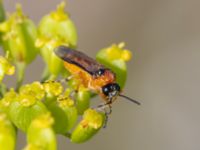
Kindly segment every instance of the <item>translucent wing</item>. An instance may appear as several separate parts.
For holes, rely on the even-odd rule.
[[[83,53],[79,51],[71,49],[71,48],[64,46],[60,46],[55,49],[55,54],[63,60],[67,62],[78,66],[87,72],[92,75],[100,69],[105,69],[105,67],[97,62],[97,61],[89,57]]]

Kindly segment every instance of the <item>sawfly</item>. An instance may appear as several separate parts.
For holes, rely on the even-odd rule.
[[[110,69],[99,63],[94,59],[79,51],[70,48],[65,46],[58,46],[54,51],[56,55],[64,61],[64,65],[66,69],[70,72],[73,77],[73,75],[78,76],[78,77],[83,85],[85,87],[92,91],[93,91],[101,96],[105,102],[104,104],[99,107],[108,106],[111,108],[111,104],[115,101],[118,96],[122,97],[138,105],[140,105],[141,104],[137,101],[132,99],[120,93],[122,92],[120,87],[118,83],[116,83],[116,74]]]

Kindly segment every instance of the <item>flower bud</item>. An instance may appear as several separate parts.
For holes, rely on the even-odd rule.
[[[75,143],[80,143],[84,142],[88,140],[96,134],[100,129],[103,125],[104,124],[105,116],[103,113],[97,112],[98,111],[91,109],[89,109],[84,112],[84,113],[82,121],[80,122],[72,133],[71,136],[71,141]]]
[[[97,53],[96,58],[99,62],[103,64],[107,67],[111,69],[115,74],[116,72],[116,79],[118,84],[123,88],[125,84],[127,76],[127,70],[126,61],[129,61],[131,58],[131,52],[128,50],[122,48],[126,45],[123,42],[119,44],[118,45],[114,44],[111,46],[107,48],[105,48],[101,50]]]
[[[73,127],[77,120],[78,116],[77,110],[75,106],[74,105],[74,101],[71,99],[67,97],[59,97],[58,100],[53,102],[47,106],[55,120],[55,125],[54,123],[53,127],[56,133],[63,134],[65,134]]]
[[[27,136],[28,145],[26,149],[30,150],[34,148],[38,148],[42,150],[56,150],[57,148],[56,140],[56,136],[52,128],[52,124],[54,123],[54,119],[50,116],[50,113],[48,113],[40,115],[34,119],[31,123],[29,129],[28,127]]]
[[[21,9],[20,5],[17,5],[16,10],[17,8],[16,12],[9,16],[9,17],[5,22],[1,23],[0,24],[0,32],[2,32],[2,37],[4,49],[5,51],[9,51],[10,55],[11,55],[12,59],[15,63],[22,63],[29,64],[36,56],[38,52],[38,50],[35,46],[35,41],[37,37],[37,33],[36,28],[33,22],[24,15]]]
[[[63,1],[57,8],[57,10],[52,12],[48,15],[44,16],[41,20],[39,24],[39,37],[36,42],[36,46],[40,48],[41,48],[41,54],[49,69],[50,73],[54,74],[56,76],[64,70],[63,63],[59,58],[55,55],[53,50],[57,47],[61,45],[65,45],[71,47],[76,47],[77,41],[77,36],[76,29],[72,21],[69,17],[68,13],[66,13],[64,9],[65,8],[65,4]]]
[[[16,131],[14,127],[10,121],[8,119],[6,114],[2,112],[0,112],[0,149],[5,150],[13,150],[15,149],[16,139]]]
[[[44,89],[47,94],[48,98],[49,97],[57,96],[61,94],[63,90],[63,85],[62,87],[61,83],[53,81],[54,82],[48,81],[44,83],[43,84]]]
[[[91,96],[89,95],[91,95],[89,90],[82,86],[80,86],[76,97],[76,107],[78,111],[78,112],[81,116],[87,108],[88,109],[90,105],[90,100]]]
[[[17,93],[13,90],[15,89],[10,89],[9,91],[5,93],[3,98],[1,99],[0,104],[0,109],[7,113],[9,109],[10,104],[14,101],[15,101],[15,100],[17,96]]]
[[[19,95],[17,96],[15,101],[10,104],[9,111],[9,116],[11,120],[15,125],[16,126],[23,131],[26,132],[32,120],[39,115],[43,114],[47,112],[47,110],[45,106],[42,102],[37,100],[34,96],[29,94],[19,93]]]
[[[19,90],[20,94],[25,94],[33,96],[38,100],[41,100],[45,95],[45,91],[43,85],[39,82],[33,82],[32,84],[27,84],[22,86],[22,88],[21,86]]]

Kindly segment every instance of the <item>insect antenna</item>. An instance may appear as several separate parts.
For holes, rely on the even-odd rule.
[[[124,98],[138,105],[141,105],[141,103],[131,98],[121,94],[119,94],[119,96]]]

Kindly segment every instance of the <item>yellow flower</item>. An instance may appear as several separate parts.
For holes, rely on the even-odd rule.
[[[0,82],[1,82],[5,74],[8,75],[13,75],[15,71],[15,67],[11,65],[7,59],[1,56],[0,57]]]

